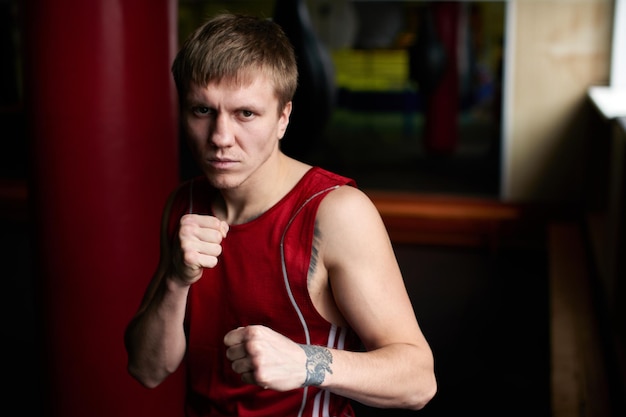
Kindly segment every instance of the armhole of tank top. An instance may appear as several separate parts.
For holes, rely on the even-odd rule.
[[[301,323],[305,336],[306,344],[310,344],[310,335],[307,323],[299,306],[293,294],[290,283],[287,270],[286,259],[284,249],[284,241],[290,227],[294,220],[307,204],[320,195],[325,194],[340,187],[342,185],[335,185],[317,192],[307,198],[298,208],[291,217],[288,222],[283,231],[280,243],[281,267],[282,267],[284,284],[288,294],[291,303],[294,308]]]

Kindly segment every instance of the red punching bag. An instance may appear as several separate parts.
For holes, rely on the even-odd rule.
[[[416,41],[409,49],[409,74],[411,79],[417,82],[420,92],[424,100],[424,133],[423,142],[425,151],[432,154],[447,155],[454,153],[457,143],[458,129],[457,122],[459,103],[459,90],[457,54],[459,10],[458,2],[431,2],[423,5],[420,14],[420,22],[416,36]]]
[[[32,149],[30,160],[33,234],[36,250],[36,285],[42,321],[44,415],[66,417],[182,416],[182,376],[180,372],[153,391],[144,388],[127,374],[123,335],[125,327],[137,307],[158,260],[160,214],[168,194],[178,182],[178,131],[176,97],[169,69],[176,50],[177,4],[175,0],[145,0],[123,1],[95,0],[37,0],[25,2],[24,25],[25,108]]]

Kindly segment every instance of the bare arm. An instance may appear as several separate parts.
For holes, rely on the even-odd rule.
[[[422,408],[436,393],[436,385],[432,352],[419,326],[385,227],[373,203],[361,191],[348,187],[344,187],[328,195],[320,207],[318,217],[321,240],[320,253],[329,275],[336,304],[349,324],[359,335],[365,346],[367,352],[332,351],[332,373],[328,372],[321,386],[340,394],[366,404],[379,407]]]
[[[155,387],[178,368],[186,352],[186,336],[184,330],[184,321],[188,292],[191,285],[201,277],[202,269],[214,267],[221,252],[221,241],[227,232],[228,226],[214,217],[194,215],[186,215],[182,217],[176,246],[172,249],[167,236],[167,227],[172,197],[163,212],[161,236],[161,251],[159,265],[145,294],[138,311],[129,323],[125,333],[125,343],[128,356],[128,370],[131,375],[145,386],[150,388]]]

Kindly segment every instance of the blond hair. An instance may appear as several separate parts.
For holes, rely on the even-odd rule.
[[[226,82],[244,85],[251,82],[259,73],[264,74],[273,84],[274,90],[279,103],[279,112],[293,97],[297,87],[298,73],[296,59],[292,45],[280,26],[271,20],[236,14],[221,14],[214,17],[194,31],[184,43],[173,62],[172,71],[181,104],[191,83],[204,86],[212,82]]]

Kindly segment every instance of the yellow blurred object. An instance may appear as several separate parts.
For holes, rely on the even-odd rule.
[[[406,50],[386,50],[382,49],[368,50],[339,49],[331,52],[335,68],[335,80],[338,88],[344,88],[354,91],[401,91],[407,88],[409,82],[408,75],[408,55]]]

